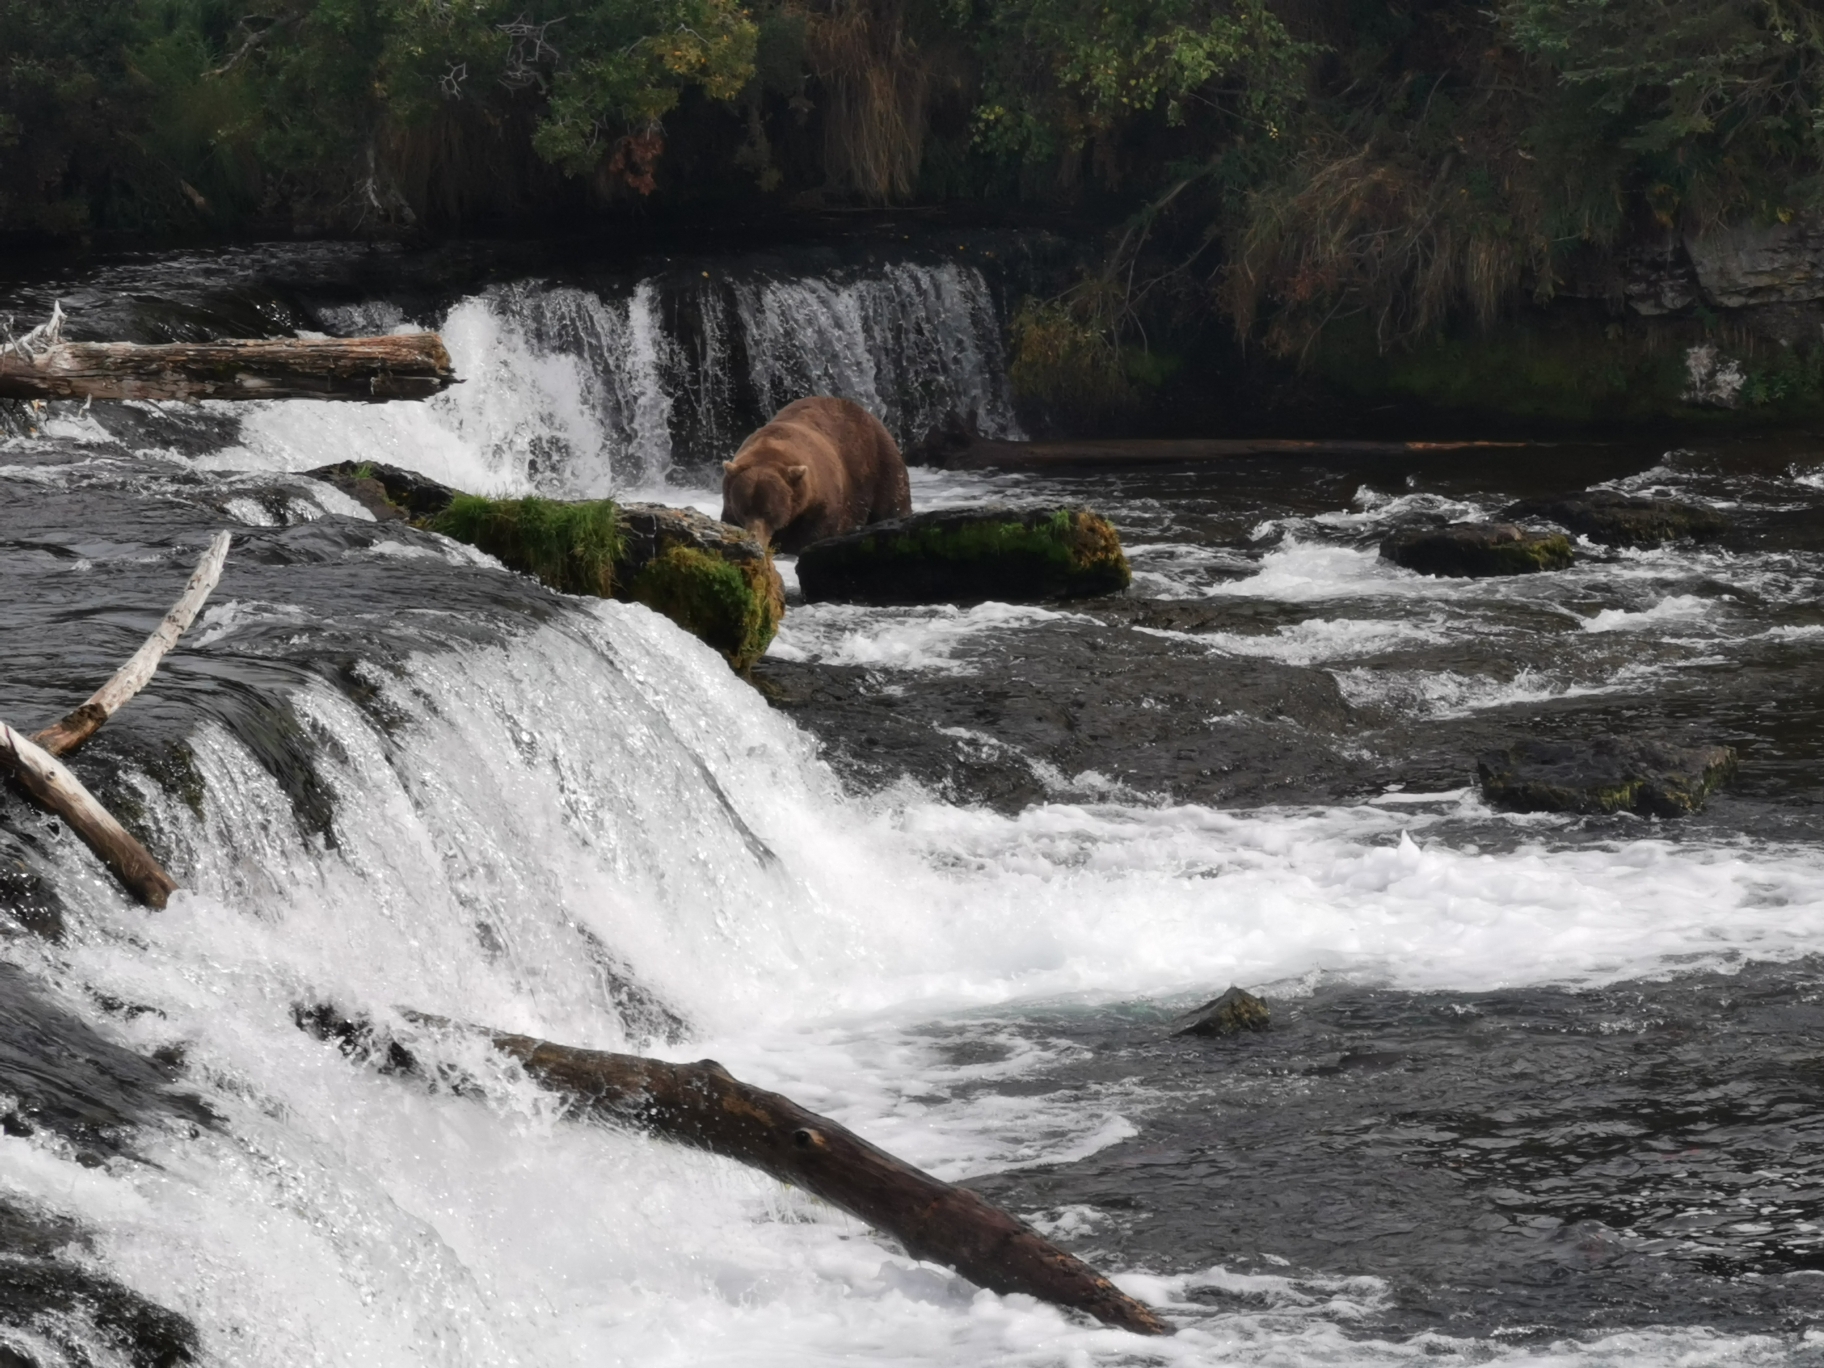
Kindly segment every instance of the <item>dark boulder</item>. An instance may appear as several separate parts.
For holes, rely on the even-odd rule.
[[[1600,737],[1588,743],[1527,740],[1507,749],[1485,753],[1478,760],[1478,775],[1485,798],[1494,805],[1512,810],[1602,814],[1625,811],[1663,817],[1683,816],[1698,810],[1710,794],[1734,773],[1737,758],[1732,748],[1717,745],[1679,746],[1651,740]]]
[[[1552,521],[1599,544],[1614,546],[1651,546],[1682,539],[1711,540],[1726,534],[1732,525],[1726,517],[1704,505],[1668,498],[1630,496],[1613,490],[1598,489],[1579,494],[1537,498],[1520,501],[1505,509],[1502,516],[1510,519],[1535,518]]]
[[[1411,527],[1381,541],[1381,557],[1423,575],[1458,576],[1462,578],[1484,578],[1491,575],[1531,575],[1551,569],[1565,569],[1572,561],[1569,538],[1560,533],[1533,533],[1508,522],[1455,522],[1445,527]]]
[[[799,555],[798,575],[806,600],[895,605],[935,603],[1026,602],[1105,595],[1126,590],[1132,576],[1115,529],[1103,517],[1084,509],[987,507],[935,511],[877,523],[856,532],[812,544]]]
[[[1574,561],[1570,541],[1561,534],[1531,532],[1509,523],[1458,522],[1441,527],[1400,530],[1381,543],[1380,556],[1421,574],[1445,577],[1478,577],[1507,576],[1567,568]]]
[[[1235,986],[1231,986],[1226,992],[1180,1019],[1184,1024],[1173,1034],[1219,1037],[1237,1034],[1243,1031],[1264,1031],[1270,1026],[1270,1011],[1265,1001]]]

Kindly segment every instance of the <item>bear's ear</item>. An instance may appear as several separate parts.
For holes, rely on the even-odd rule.
[[[787,481],[794,486],[801,485],[809,474],[808,466],[803,464],[798,464],[785,467],[783,473]]]
[[[724,471],[731,473],[737,469],[736,463],[732,461],[725,461],[723,464]]]

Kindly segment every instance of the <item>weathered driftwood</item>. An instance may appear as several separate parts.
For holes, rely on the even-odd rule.
[[[221,574],[232,536],[226,531],[217,534],[199,561],[181,597],[134,656],[80,707],[29,740],[0,721],[0,770],[14,778],[33,801],[62,820],[102,860],[133,895],[154,908],[162,908],[178,885],[156,860],[55,757],[83,743],[150,680],[160,661],[194,619]]]
[[[137,898],[155,908],[162,908],[178,884],[55,757],[0,721],[0,768],[12,776],[38,805],[64,821]]]
[[[305,398],[375,401],[428,398],[454,382],[452,363],[440,337],[435,332],[348,339],[294,338],[152,345],[57,342],[37,352],[22,346],[0,350],[0,399],[180,400]]]
[[[79,746],[150,681],[161,660],[190,625],[220,577],[231,540],[230,532],[219,532],[200,559],[179,601],[169,610],[157,628],[128,662],[83,704],[56,723],[36,733],[31,739],[52,756],[66,754]]]
[[[831,1119],[810,1112],[786,1097],[741,1082],[712,1060],[684,1063],[584,1049],[483,1029],[495,1049],[521,1062],[533,1079],[577,1102],[586,1113],[741,1162],[820,1197],[897,1239],[913,1257],[944,1264],[980,1286],[1005,1294],[1019,1293],[1085,1312],[1108,1324],[1143,1334],[1171,1334],[1168,1323],[1084,1263],[970,1190],[938,1180],[868,1143]],[[298,1024],[318,1035],[371,1053],[390,1071],[413,1071],[417,1063],[405,1048],[327,1007],[299,1008]],[[407,1018],[434,1026],[455,1027],[444,1018],[406,1011]]]

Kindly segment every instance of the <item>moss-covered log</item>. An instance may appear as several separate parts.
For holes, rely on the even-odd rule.
[[[229,400],[296,398],[374,402],[426,398],[448,387],[455,379],[452,363],[440,337],[435,332],[350,339],[292,338],[150,345],[122,343],[59,343],[28,359],[12,349],[0,350],[0,399]]]
[[[1114,528],[1102,517],[1085,509],[1059,508],[1032,510],[989,507],[937,511],[879,523],[851,534],[813,544],[800,554],[797,571],[806,600],[881,604],[1027,602],[1118,593],[1131,583],[1131,572]]]

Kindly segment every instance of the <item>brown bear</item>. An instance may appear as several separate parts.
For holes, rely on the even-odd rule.
[[[855,402],[833,397],[809,397],[790,404],[747,438],[732,460],[724,464],[722,520],[748,529],[757,539],[779,551],[794,553],[812,542],[849,532],[868,524],[908,514],[912,509],[907,471],[895,441],[879,420]]]

